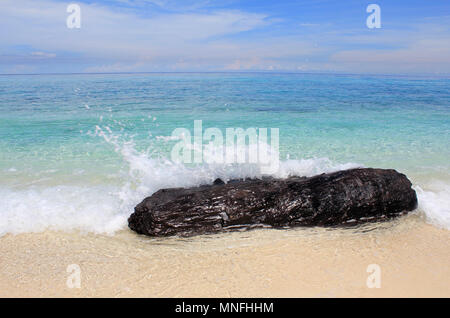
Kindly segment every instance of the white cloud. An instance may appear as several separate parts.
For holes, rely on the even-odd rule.
[[[35,57],[42,58],[52,58],[56,57],[56,54],[54,53],[50,53],[37,51],[35,52],[31,52],[31,55]]]
[[[87,54],[125,56],[154,55],[161,51],[166,51],[166,47],[182,49],[183,42],[205,41],[209,38],[247,31],[265,25],[265,15],[248,13],[237,11],[223,11],[200,14],[167,14],[144,18],[136,15],[131,12],[117,12],[102,6],[85,4],[81,4],[81,29],[67,29],[65,22],[68,15],[64,4],[48,1],[34,1],[24,0],[19,2],[7,0],[3,0],[0,4],[0,19],[8,28],[1,28],[2,46],[11,46],[25,44],[44,50],[61,50]]]
[[[389,48],[384,48],[341,50],[331,55],[330,61],[337,63],[342,67],[347,68],[355,68],[356,65],[361,71],[372,72],[385,72],[389,73],[393,71],[408,73],[412,72],[421,73],[450,74],[450,28],[444,25],[450,25],[450,19],[442,16],[439,20],[435,19],[426,19],[426,23],[417,24],[414,29],[398,33],[389,30],[385,33],[381,33],[374,38],[359,36],[354,38],[364,43],[375,43],[379,45],[389,45]],[[398,43],[398,47],[392,47],[393,43]]]
[[[90,67],[87,67],[84,71],[88,73],[104,73],[125,72],[137,72],[141,70],[144,65],[143,63],[139,62],[140,63],[130,64],[117,63],[102,65]]]

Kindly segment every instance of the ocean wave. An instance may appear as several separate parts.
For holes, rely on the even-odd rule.
[[[261,177],[259,164],[202,164],[190,166],[175,162],[163,157],[155,158],[147,151],[141,152],[137,150],[132,140],[124,140],[114,135],[111,129],[98,128],[96,134],[110,144],[121,157],[123,162],[121,182],[115,185],[108,184],[100,185],[87,184],[82,186],[66,185],[51,186],[37,185],[28,186],[20,189],[13,189],[0,186],[0,196],[4,199],[0,200],[0,236],[10,233],[38,232],[48,230],[77,230],[96,233],[111,234],[126,228],[128,216],[133,212],[133,207],[146,197],[160,189],[175,187],[189,187],[212,183],[217,177],[224,180]],[[443,183],[435,183],[423,189],[419,186],[415,186],[419,200],[419,208],[423,213],[427,221],[438,226],[450,229],[450,185]],[[336,163],[326,158],[312,158],[308,159],[289,159],[280,161],[278,170],[270,176],[281,178],[292,176],[309,176],[363,166],[356,163]]]
[[[69,185],[51,186],[35,185],[19,189],[0,188],[0,196],[5,199],[0,201],[0,236],[10,233],[38,232],[48,230],[61,230],[65,231],[76,230],[98,233],[111,234],[127,227],[127,217],[133,212],[134,206],[147,196],[162,188],[195,186],[212,183],[217,177],[224,180],[261,177],[261,173],[258,164],[204,164],[193,166],[189,166],[163,158],[154,159],[146,152],[138,152],[131,141],[121,142],[110,133],[99,132],[102,137],[115,148],[116,152],[120,154],[124,162],[122,181],[120,185],[92,185],[78,186]],[[337,164],[326,158],[312,158],[314,159],[289,160],[281,161],[278,171],[271,176],[283,178],[290,176],[310,176],[322,173],[357,167],[361,165],[351,163]]]

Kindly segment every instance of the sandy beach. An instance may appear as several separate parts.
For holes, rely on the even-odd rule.
[[[0,297],[7,297],[450,297],[450,232],[427,224],[419,215],[411,215],[386,223],[379,223],[344,229],[302,228],[291,230],[276,230],[266,229],[247,232],[183,238],[152,239],[124,230],[113,236],[78,233],[50,232],[9,235],[0,238]],[[378,264],[381,270],[381,288],[367,288],[367,267],[371,264]],[[79,265],[81,272],[81,288],[69,288],[66,282],[70,274],[66,268],[72,264]]]

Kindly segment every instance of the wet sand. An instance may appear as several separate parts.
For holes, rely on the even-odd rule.
[[[282,297],[450,297],[450,231],[429,225],[417,215],[410,215],[390,222],[343,229],[303,228],[292,230],[277,230],[267,229],[190,238],[175,238],[155,239],[139,236],[127,229],[112,236],[78,233],[51,232],[7,235],[0,238],[0,297]],[[368,288],[366,283],[369,275],[366,268],[371,264],[379,264],[381,272],[381,288]],[[81,271],[81,288],[68,288],[67,281],[70,274],[66,268],[72,264],[77,264]]]

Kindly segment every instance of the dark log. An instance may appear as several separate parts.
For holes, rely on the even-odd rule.
[[[178,235],[183,236],[268,226],[278,228],[300,226],[330,226],[388,219],[414,210],[417,205],[417,198],[410,182],[406,176],[394,170],[374,169],[352,169],[307,178],[299,177],[292,177],[285,179],[266,178],[260,179],[238,180],[226,183],[219,179],[212,185],[184,189],[184,188],[163,189],[158,191],[135,207],[135,211],[128,220],[130,228],[138,233],[153,236],[163,236]]]

